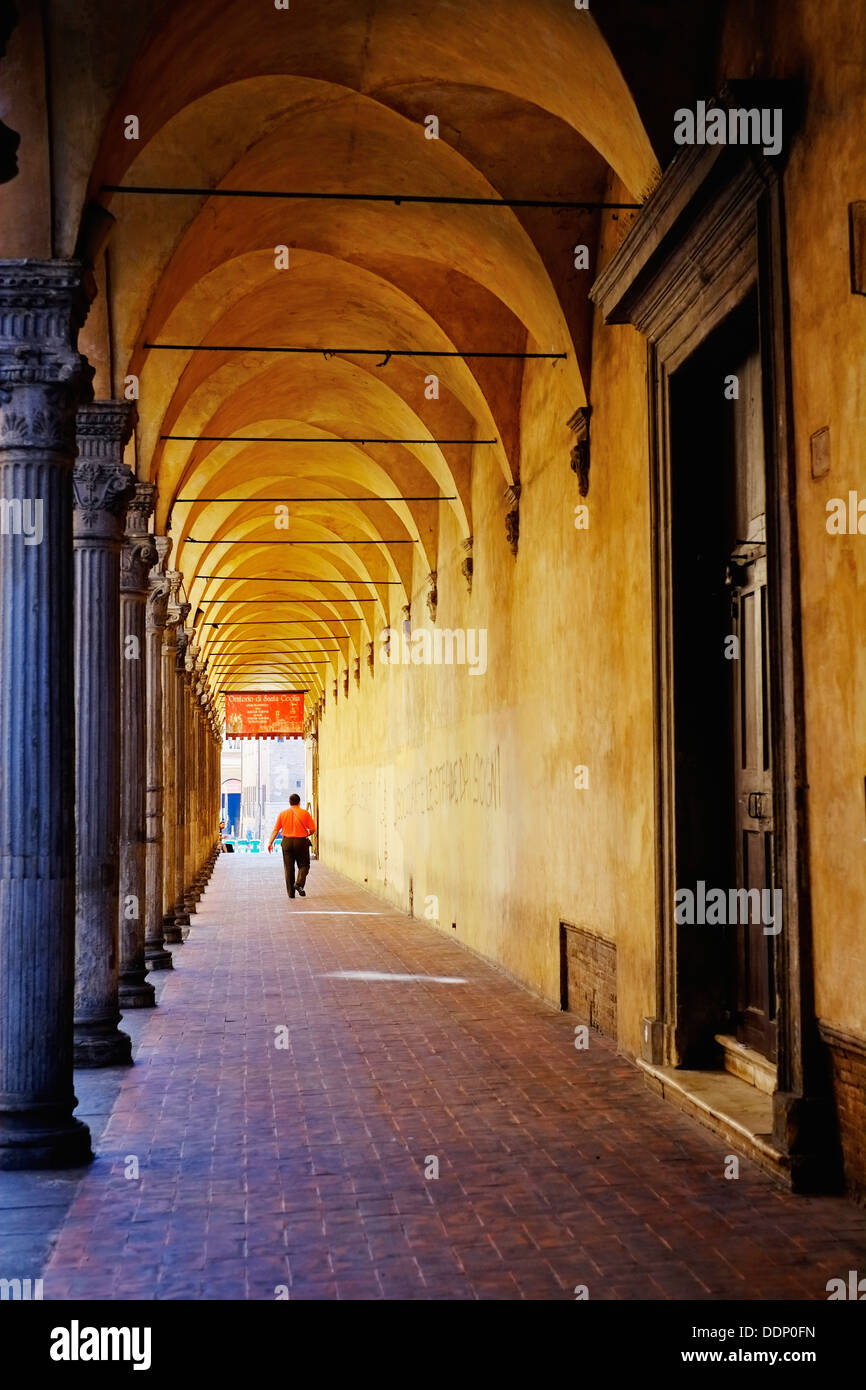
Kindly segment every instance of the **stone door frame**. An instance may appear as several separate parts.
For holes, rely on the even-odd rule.
[[[590,293],[607,323],[632,323],[647,339],[654,649],[656,820],[656,1017],[644,1031],[650,1049],[644,1060],[673,1067],[680,1063],[680,1028],[689,1000],[678,991],[675,892],[673,679],[670,376],[753,291],[757,294],[765,417],[770,648],[772,653],[773,755],[777,820],[774,852],[776,880],[783,892],[783,929],[777,941],[778,1038],[777,1089],[773,1098],[775,1143],[788,1158],[795,1185],[809,1187],[826,1183],[827,1133],[834,1129],[814,1006],[808,857],[802,661],[783,194],[779,166],[751,148],[696,145],[678,155]]]

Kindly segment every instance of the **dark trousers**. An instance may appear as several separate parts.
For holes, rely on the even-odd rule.
[[[286,885],[289,896],[294,897],[296,884],[295,871],[297,867],[297,886],[303,888],[310,866],[310,853],[309,840],[304,837],[284,837],[282,839],[282,850]]]

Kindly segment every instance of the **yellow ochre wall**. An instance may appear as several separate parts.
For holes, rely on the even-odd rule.
[[[415,916],[423,916],[426,894],[438,895],[441,928],[492,959],[553,1002],[559,998],[557,923],[572,921],[617,942],[619,1035],[624,1050],[638,1053],[640,1017],[654,1012],[654,923],[651,616],[644,344],[634,330],[595,324],[593,348],[590,531],[574,531],[571,508],[580,500],[561,425],[573,409],[549,364],[527,365],[521,423],[521,545],[515,562],[505,542],[502,478],[477,461],[474,480],[475,576],[471,598],[459,573],[459,538],[444,515],[439,564],[439,627],[487,626],[489,674],[478,678],[448,668],[377,668],[334,707],[330,695],[320,730],[320,800],[323,858],[407,910],[411,875]],[[866,9],[839,1],[817,7],[799,3],[731,6],[718,77],[803,77],[806,115],[784,172],[806,717],[807,793],[817,1015],[861,1037],[866,1036],[866,536],[828,536],[826,501],[855,490],[866,499],[866,298],[850,293],[847,205],[866,198],[866,143],[862,140],[866,84]],[[393,881],[383,884],[376,867],[377,767],[392,767],[397,788],[458,756],[490,758],[498,748],[501,805],[487,809],[466,801],[426,806],[403,819],[392,843]],[[824,479],[810,476],[810,437],[830,427],[831,469]],[[415,576],[413,623],[428,625],[420,566]],[[589,765],[590,790],[575,791],[570,770],[579,762]]]
[[[723,48],[722,68],[749,76],[750,62],[762,78],[801,78],[805,84],[804,122],[794,142],[784,178],[790,312],[793,405],[801,582],[810,862],[817,1017],[866,1038],[866,657],[866,535],[828,535],[826,502],[854,491],[866,500],[866,297],[850,292],[848,205],[866,198],[866,6],[840,0],[815,5],[809,0],[773,0],[758,7],[732,5]],[[817,480],[811,475],[810,437],[830,426],[830,472]],[[744,46],[743,21],[752,24],[750,49]],[[764,27],[764,42],[755,42],[755,22]]]
[[[323,860],[407,911],[411,879],[415,917],[436,912],[440,929],[494,961],[554,1004],[559,1000],[559,922],[568,920],[616,942],[619,954],[619,1028],[624,1047],[638,1051],[640,1018],[653,1010],[654,912],[651,646],[645,345],[633,328],[596,329],[588,530],[576,530],[574,509],[582,500],[568,459],[574,438],[564,426],[577,403],[567,396],[558,364],[528,361],[522,395],[520,537],[516,560],[506,543],[504,480],[488,449],[477,447],[473,478],[474,572],[471,596],[460,570],[464,550],[451,511],[443,505],[438,570],[437,628],[487,628],[487,673],[470,676],[468,667],[381,665],[377,627],[373,675],[362,658],[360,690],[350,676],[348,699],[339,680],[336,712],[328,682],[326,712],[319,726],[321,852]],[[416,559],[411,624],[430,628],[422,564]],[[574,767],[588,767],[589,789],[574,788]],[[625,227],[621,218],[607,230],[618,238]]]

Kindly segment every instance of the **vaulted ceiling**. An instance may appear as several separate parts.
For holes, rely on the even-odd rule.
[[[309,689],[320,692],[330,666],[343,666],[412,598],[413,554],[435,571],[443,507],[450,508],[461,536],[473,534],[471,477],[483,450],[501,472],[503,489],[519,478],[522,353],[556,353],[575,407],[588,399],[591,333],[587,278],[574,270],[573,247],[597,245],[599,213],[590,209],[511,206],[515,200],[640,202],[658,176],[658,163],[620,68],[592,15],[560,0],[330,0],[327,6],[293,0],[289,10],[228,0],[216,9],[188,0],[158,7],[96,137],[85,195],[79,162],[59,177],[58,205],[106,209],[114,220],[109,249],[113,389],[129,374],[139,377],[138,471],[158,485],[157,530],[171,526],[173,566],[182,571],[204,658],[220,657],[215,688],[297,685],[292,670],[276,679],[250,649],[326,654],[329,665],[308,665]],[[425,196],[430,202],[248,197],[257,191]],[[191,189],[183,194],[115,192],[117,187]],[[138,118],[138,140],[124,138],[127,115]],[[264,352],[265,347],[313,347],[314,353]],[[274,527],[280,505],[288,506],[288,531]],[[439,139],[427,138],[428,116],[439,119]],[[471,350],[516,354],[500,358],[472,357]],[[506,200],[498,206],[436,199]]]

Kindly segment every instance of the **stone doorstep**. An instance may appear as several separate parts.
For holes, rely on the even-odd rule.
[[[651,1064],[638,1057],[636,1063],[650,1088],[713,1131],[787,1187],[791,1187],[790,1161],[772,1139],[773,1117],[772,1097],[726,1071],[689,1070]]]
[[[723,1064],[726,1071],[746,1082],[765,1094],[771,1096],[777,1088],[777,1069],[774,1064],[755,1050],[743,1044],[730,1035],[717,1034],[714,1040],[723,1048]]]

